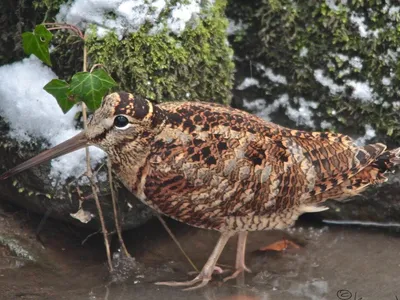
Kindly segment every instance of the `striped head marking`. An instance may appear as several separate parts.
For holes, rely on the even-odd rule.
[[[141,97],[136,97],[130,93],[122,92],[109,94],[105,97],[99,109],[94,112],[93,116],[88,125],[86,133],[88,140],[91,144],[95,144],[107,151],[109,147],[118,147],[118,144],[136,140],[141,137],[145,137],[156,131],[159,124],[163,118],[163,114],[162,110],[148,100]]]

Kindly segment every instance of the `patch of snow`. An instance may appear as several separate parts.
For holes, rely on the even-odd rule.
[[[371,36],[378,37],[380,32],[383,29],[378,29],[371,31],[365,23],[365,17],[355,13],[353,11],[350,17],[350,21],[358,27],[359,32],[360,36],[365,38],[366,37]]]
[[[360,100],[363,102],[369,102],[373,100],[374,100],[373,91],[373,90],[369,85],[367,82],[359,82],[352,80],[347,80],[345,83],[353,88],[352,97]]]
[[[285,113],[291,120],[296,122],[297,125],[305,125],[314,128],[315,126],[314,122],[312,119],[314,112],[310,109],[316,109],[318,106],[318,102],[308,101],[301,97],[293,99],[295,103],[299,104],[299,108],[294,108],[290,103],[288,94],[283,94],[268,105],[264,99],[257,99],[250,102],[244,99],[243,106],[248,109],[256,113],[256,115],[268,121],[272,120],[271,119],[270,115],[275,112],[281,107],[286,109]]]
[[[400,110],[400,101],[396,101],[392,102],[393,109],[396,110]]]
[[[338,11],[339,9],[339,5],[337,5],[338,0],[325,0],[326,3],[329,8],[334,11]],[[339,2],[343,5],[347,5],[347,0],[342,0],[340,1]]]
[[[63,113],[55,98],[42,89],[49,81],[57,77],[51,69],[41,63],[34,55],[21,61],[0,67],[0,100],[0,113],[9,124],[10,128],[9,135],[14,139],[20,142],[22,148],[24,142],[32,143],[37,139],[43,139],[47,140],[50,146],[54,146],[80,132],[75,129],[74,116],[78,109],[75,105],[67,114]],[[77,177],[84,173],[86,168],[85,159],[85,151],[82,149],[53,160],[52,160],[50,177],[54,179],[59,177],[59,182],[63,183],[68,177],[73,176]],[[95,147],[90,147],[93,167],[106,155],[103,151]]]
[[[339,10],[339,6],[337,5],[335,0],[327,0],[325,1],[327,5],[330,9],[334,11],[338,11]]]
[[[299,104],[299,108],[294,108],[288,104],[286,110],[286,114],[291,120],[296,122],[296,125],[305,125],[309,127],[314,128],[315,126],[314,121],[312,120],[313,114],[313,112],[310,108],[316,109],[318,107],[318,103],[316,102],[311,101],[307,101],[303,98],[299,98],[295,98],[294,101]]]
[[[285,76],[277,74],[274,73],[271,68],[267,68],[261,64],[257,64],[257,69],[258,69],[264,72],[263,76],[267,77],[269,80],[275,83],[284,84],[286,85],[287,84],[287,80]]]
[[[391,6],[388,11],[388,14],[391,20],[394,21],[399,21],[399,18],[400,6]]]
[[[332,127],[332,123],[331,123],[327,121],[323,120],[320,125],[321,128],[325,130],[326,129],[328,129]]]
[[[78,26],[83,29],[86,29],[88,24],[93,24],[97,25],[97,36],[102,37],[110,31],[115,31],[120,40],[126,32],[134,32],[147,22],[154,25],[152,32],[155,33],[163,29],[163,25],[160,21],[160,14],[169,8],[170,9],[166,21],[167,28],[172,32],[178,35],[185,29],[186,25],[191,19],[199,17],[202,5],[202,0],[190,0],[183,2],[178,1],[172,7],[168,5],[170,1],[162,0],[75,0],[75,1],[61,5],[60,10],[56,17],[57,22],[64,22]],[[208,4],[213,4],[215,0],[209,0]]]
[[[388,77],[383,77],[381,81],[383,85],[388,86],[391,84],[391,79]]]
[[[229,19],[229,21],[228,26],[226,31],[227,35],[233,35],[240,31],[245,30],[248,28],[248,25],[243,24],[242,20],[239,20],[238,24],[237,22],[236,24],[234,20]]]
[[[345,88],[344,86],[340,86],[335,83],[332,79],[328,77],[323,74],[323,70],[319,69],[315,69],[317,70],[314,70],[314,76],[317,81],[322,85],[328,87],[331,93],[333,94],[337,94],[343,92],[344,92]]]
[[[358,146],[363,146],[370,140],[376,136],[376,132],[371,125],[367,124],[363,127],[365,127],[365,132],[364,136],[360,137],[355,140],[355,144]]]
[[[379,56],[380,60],[382,60],[385,64],[390,65],[396,63],[397,63],[398,57],[399,56],[398,54],[399,52],[397,48],[396,51],[391,50],[393,49],[389,49],[388,48],[387,53],[382,54]]]
[[[357,69],[360,69],[361,70],[363,66],[363,61],[360,57],[354,56],[356,57],[352,57],[349,61],[350,65]]]
[[[345,85],[341,86],[336,84],[332,79],[328,77],[323,74],[323,70],[319,69],[314,70],[314,76],[317,81],[322,85],[328,87],[331,93],[332,94],[336,94],[344,92],[346,86],[349,86],[353,88],[352,97],[360,100],[363,102],[370,102],[375,100],[376,96],[373,91],[368,82],[360,82],[353,80],[346,80]]]
[[[346,68],[348,69],[341,70],[339,71],[338,76],[340,78],[341,78],[351,73],[350,69]]]
[[[303,46],[300,50],[300,52],[299,56],[302,57],[306,57],[308,54],[308,50],[309,52],[308,48],[304,47]]]
[[[332,53],[334,54],[330,54],[332,55],[330,56],[337,57],[342,61],[344,62],[349,60],[349,56],[339,53]]]
[[[251,86],[255,86],[253,85],[259,86],[259,81],[257,79],[248,77],[249,78],[245,78],[243,82],[239,85],[238,85],[236,89],[241,90],[243,90]]]

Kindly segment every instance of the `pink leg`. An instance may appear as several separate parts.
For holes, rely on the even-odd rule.
[[[245,258],[246,242],[248,233],[247,231],[245,232],[239,232],[238,235],[237,251],[236,256],[236,262],[235,266],[236,270],[232,275],[225,278],[224,277],[224,282],[228,280],[236,278],[239,274],[245,271],[247,272],[251,272],[251,271],[245,264]]]
[[[193,290],[205,286],[211,279],[212,274],[215,270],[215,266],[224,248],[230,237],[234,235],[234,232],[225,232],[221,234],[221,235],[212,253],[204,266],[202,270],[193,280],[182,282],[160,282],[154,283],[158,285],[177,286],[194,286],[184,290]]]

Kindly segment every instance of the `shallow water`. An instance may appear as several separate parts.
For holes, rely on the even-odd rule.
[[[236,239],[232,238],[222,255],[219,264],[228,273],[215,276],[213,281],[205,288],[191,292],[183,292],[179,288],[156,286],[152,283],[157,281],[190,279],[194,276],[186,274],[193,270],[158,221],[154,220],[142,227],[124,234],[129,251],[135,258],[135,264],[127,263],[115,254],[114,263],[117,267],[111,277],[106,266],[102,242],[99,236],[93,237],[84,245],[79,244],[83,238],[62,232],[54,231],[54,223],[48,225],[42,235],[47,257],[53,264],[28,263],[16,268],[0,267],[0,277],[1,299],[83,299],[87,300],[102,299],[156,299],[259,300],[273,299],[348,300],[400,300],[400,233],[393,229],[383,229],[338,226],[321,226],[315,223],[301,222],[294,228],[287,231],[250,232],[247,247],[247,264],[253,272],[222,284],[221,279],[228,274],[234,262],[236,246]],[[193,228],[173,222],[168,222],[188,255],[200,269],[211,252],[219,233]],[[260,252],[259,248],[282,239],[286,238],[301,245],[301,249],[289,249],[280,252],[270,251]]]

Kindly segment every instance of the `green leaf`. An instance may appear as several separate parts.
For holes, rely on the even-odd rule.
[[[22,35],[24,52],[29,55],[29,54],[33,54],[39,58],[39,59],[51,67],[51,63],[49,49],[49,44],[53,36],[51,32],[43,25],[37,25],[33,32],[24,32]]]
[[[68,83],[66,81],[57,79],[53,79],[48,83],[44,86],[44,90],[45,90],[56,98],[57,101],[64,113],[68,112],[76,102],[71,99],[70,96],[70,87]]]
[[[102,69],[98,69],[91,73],[87,72],[81,72],[77,73],[72,77],[71,84],[71,94],[74,94],[80,96],[82,101],[86,104],[88,108],[92,111],[96,110],[100,105],[102,99],[107,91],[112,87],[118,84]]]

